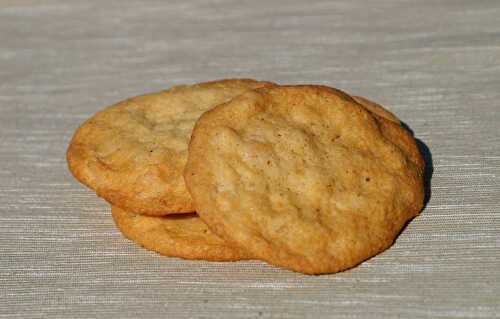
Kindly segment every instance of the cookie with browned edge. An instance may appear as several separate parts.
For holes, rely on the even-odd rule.
[[[231,246],[210,231],[206,225],[195,213],[164,216],[148,216],[127,212],[117,207],[112,207],[112,216],[118,228],[125,237],[137,243],[147,249],[158,253],[162,255],[187,259],[196,259],[214,261],[234,261],[249,258],[247,253],[238,248]]]
[[[187,148],[193,126],[198,117],[205,111],[246,91],[268,85],[271,83],[245,79],[234,79],[209,82],[186,86],[179,86],[163,91],[132,98],[116,104],[97,113],[79,127],[75,133],[67,151],[67,159],[70,171],[81,182],[96,191],[98,195],[113,205],[138,213],[152,215],[161,215],[190,212],[194,211],[191,198],[185,186],[182,174],[187,158]]]
[[[197,121],[189,147],[189,154],[184,176],[199,215],[215,233],[230,243],[269,263],[296,271],[311,274],[338,272],[354,266],[389,247],[406,222],[418,214],[423,205],[423,163],[413,137],[393,118],[369,102],[359,99],[360,103],[341,91],[323,86],[282,86],[258,89],[244,94],[207,112]]]

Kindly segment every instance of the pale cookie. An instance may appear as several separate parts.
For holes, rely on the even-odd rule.
[[[215,233],[230,243],[243,248],[253,256],[278,266],[309,274],[332,273],[352,267],[389,247],[406,222],[418,214],[423,204],[423,164],[414,139],[399,125],[397,120],[377,108],[363,107],[343,92],[323,86],[284,86],[260,89],[242,95],[205,113],[198,121],[193,132],[184,176],[198,213]]]
[[[244,259],[248,259],[248,255],[240,249],[231,246],[211,232],[203,221],[194,213],[159,217],[155,216],[148,216],[127,212],[117,207],[112,207],[112,216],[117,226],[125,237],[139,244],[149,250],[154,251],[162,255],[187,259],[197,259],[215,261],[234,261]]]
[[[246,91],[272,84],[246,79],[240,80],[224,80],[204,83],[188,86],[178,86],[168,90],[129,99],[107,108],[97,113],[83,124],[76,132],[67,150],[67,159],[70,170],[79,181],[96,191],[98,195],[114,205],[129,211],[151,215],[164,215],[172,213],[194,212],[190,195],[187,191],[182,175],[187,158],[187,148],[193,126],[198,117],[205,111]]]

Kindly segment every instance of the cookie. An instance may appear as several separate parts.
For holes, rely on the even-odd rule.
[[[359,104],[369,111],[378,118],[382,118],[400,125],[400,121],[399,120],[395,115],[388,111],[380,105],[374,102],[363,97],[357,96],[352,96],[353,99]]]
[[[414,139],[393,117],[372,106],[363,106],[348,95],[336,89],[320,86],[282,86],[260,89],[246,93],[205,113],[197,122],[192,135],[184,177],[198,213],[214,232],[228,242],[247,251],[254,257],[291,270],[309,274],[332,273],[348,269],[389,247],[406,222],[418,214],[423,205],[423,164]]]
[[[248,259],[248,255],[240,249],[233,247],[229,245],[210,231],[204,222],[194,213],[173,215],[160,217],[152,216],[148,216],[127,212],[117,207],[112,207],[112,216],[118,228],[125,237],[139,244],[149,250],[154,251],[162,255],[187,259],[197,259],[213,261],[234,261],[244,259]]]
[[[366,109],[371,112],[378,124],[383,136],[392,142],[406,154],[410,160],[416,164],[419,169],[423,171],[425,164],[419,151],[415,140],[409,131],[402,127],[400,120],[393,114],[382,107],[382,106],[363,97],[355,96],[351,96],[355,101]]]
[[[187,86],[178,86],[168,90],[132,98],[116,104],[97,113],[84,123],[76,131],[67,151],[67,159],[70,171],[82,183],[95,190],[98,195],[113,205],[129,211],[156,216],[177,213],[194,212],[190,195],[186,189],[182,175],[187,158],[187,149],[192,129],[197,118],[205,111],[246,91],[272,84],[246,79],[209,82]]]

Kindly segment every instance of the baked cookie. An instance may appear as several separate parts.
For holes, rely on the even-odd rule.
[[[193,126],[198,117],[205,111],[246,91],[272,84],[248,79],[237,79],[209,82],[187,86],[178,86],[165,91],[136,97],[120,102],[97,113],[77,129],[67,151],[67,159],[70,171],[82,183],[95,190],[98,195],[114,205],[129,211],[151,215],[161,215],[190,212],[194,211],[190,196],[186,189],[182,175],[187,158],[187,148]]]
[[[373,106],[363,106],[341,91],[323,86],[282,86],[259,89],[242,95],[205,113],[198,121],[193,132],[184,176],[199,215],[215,233],[233,245],[243,248],[253,256],[278,266],[309,274],[332,273],[352,267],[389,247],[406,222],[418,214],[423,204],[423,165],[415,141],[394,117]]]
[[[131,213],[125,211],[117,207],[112,207],[112,216],[117,226],[125,237],[139,244],[145,248],[156,252],[162,255],[187,259],[197,259],[215,261],[234,261],[244,259],[248,259],[248,255],[240,249],[231,246],[215,235],[210,231],[206,225],[195,213],[165,216],[161,217],[149,216]]]
[[[355,101],[366,109],[371,112],[378,124],[383,136],[403,151],[409,158],[413,162],[423,171],[425,164],[419,151],[415,140],[409,131],[403,128],[399,119],[393,114],[382,107],[382,106],[363,97],[355,96],[351,96]]]

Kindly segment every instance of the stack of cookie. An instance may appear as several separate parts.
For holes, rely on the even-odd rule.
[[[67,156],[69,167],[74,176],[111,204],[113,217],[119,229],[125,236],[146,248],[167,256],[218,261],[232,261],[244,259],[259,259],[284,268],[309,274],[332,273],[352,267],[389,247],[405,223],[419,213],[423,204],[423,162],[413,137],[401,125],[398,119],[379,105],[359,97],[354,97],[335,89],[322,86],[285,86],[245,79],[208,82],[187,86],[179,86],[160,92],[132,98],[111,106],[96,114],[80,126],[69,145]]]

